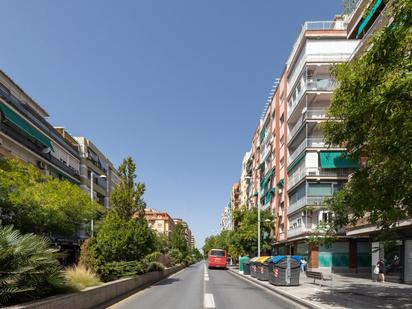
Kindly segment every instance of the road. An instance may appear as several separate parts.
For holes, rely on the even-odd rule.
[[[151,309],[155,308],[164,309],[203,309],[207,308],[228,309],[258,309],[291,308],[302,308],[295,304],[280,296],[261,287],[256,286],[239,278],[225,270],[208,270],[204,263],[197,263],[148,288],[138,292],[123,300],[111,306],[110,308],[117,309],[135,308],[142,309]]]

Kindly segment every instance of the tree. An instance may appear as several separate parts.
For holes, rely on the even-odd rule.
[[[171,244],[171,248],[174,249],[178,250],[183,256],[186,256],[189,250],[188,243],[185,234],[185,230],[184,226],[180,223],[177,223],[174,230],[171,235],[170,244]]]
[[[9,158],[0,160],[0,218],[4,224],[12,224],[21,231],[49,234],[54,233],[65,235],[73,235],[78,227],[85,221],[89,221],[104,210],[97,202],[91,202],[87,194],[77,186],[67,181],[62,181],[43,174],[30,164],[26,164],[16,159]]]
[[[114,188],[111,194],[110,199],[111,206],[123,219],[127,220],[137,213],[139,218],[143,218],[146,205],[143,199],[143,197],[145,190],[145,185],[142,183],[135,183],[136,174],[136,165],[131,157],[126,157],[123,161],[121,165],[119,166],[118,171],[120,178],[120,184]]]
[[[345,146],[353,159],[364,162],[367,157],[366,164],[362,164],[361,168],[355,172],[346,185],[329,202],[335,214],[335,226],[344,226],[355,223],[362,218],[366,218],[372,224],[388,230],[401,220],[412,216],[412,94],[412,34],[412,0],[395,0],[388,3],[390,17],[394,19],[390,25],[375,33],[369,41],[367,51],[360,57],[336,67],[333,72],[339,85],[334,94],[328,115],[340,121],[328,121],[324,128],[327,142]]]
[[[18,302],[28,301],[33,299],[47,296],[65,290],[65,282],[61,272],[61,268],[57,259],[57,250],[49,248],[48,240],[44,237],[32,234],[22,234],[11,226],[0,227],[0,305],[6,305]]]
[[[94,241],[90,244],[89,248],[92,252],[92,257],[87,259],[94,261],[99,265],[119,261],[132,261],[141,259],[156,249],[156,237],[154,233],[150,228],[146,220],[138,220],[131,218],[126,221],[114,210],[110,210],[102,223]]]

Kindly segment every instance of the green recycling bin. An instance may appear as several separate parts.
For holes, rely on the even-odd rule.
[[[244,264],[249,261],[249,257],[247,256],[242,256],[241,258],[240,256],[239,263],[239,271],[243,273],[244,271]]]

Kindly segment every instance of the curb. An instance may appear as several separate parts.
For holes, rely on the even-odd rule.
[[[312,303],[306,300],[302,299],[284,291],[280,290],[279,290],[274,286],[268,286],[264,284],[260,281],[259,280],[255,280],[249,276],[242,275],[238,273],[238,272],[234,270],[229,268],[229,272],[233,275],[246,281],[248,281],[255,284],[265,288],[272,292],[279,294],[284,297],[297,303],[307,308],[314,309],[325,309],[325,308],[318,305]]]

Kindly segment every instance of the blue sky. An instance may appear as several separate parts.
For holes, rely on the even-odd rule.
[[[200,248],[205,237],[218,231],[220,213],[227,204],[231,186],[239,178],[243,153],[249,149],[251,138],[274,80],[279,76],[302,23],[306,20],[329,20],[342,11],[342,0],[285,1],[265,0],[162,0],[87,0],[39,0],[35,1],[2,0],[0,67],[8,74],[51,115],[50,120],[53,125],[66,127],[73,135],[89,137],[117,166],[128,154],[134,158],[138,167],[138,179],[148,185],[145,199],[150,207],[169,212],[172,217],[180,217],[188,222]]]

